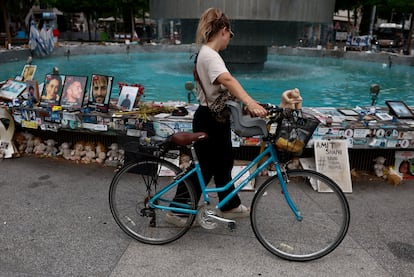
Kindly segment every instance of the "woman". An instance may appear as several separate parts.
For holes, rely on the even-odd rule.
[[[206,132],[208,135],[208,139],[200,141],[195,144],[195,148],[203,174],[206,185],[214,175],[215,187],[224,187],[232,178],[231,173],[234,160],[234,156],[231,141],[231,131],[229,122],[218,122],[213,116],[209,108],[217,97],[223,92],[225,88],[235,97],[244,104],[252,115],[262,117],[266,116],[267,112],[264,108],[250,97],[240,84],[230,73],[218,52],[225,49],[233,36],[230,26],[229,19],[219,9],[213,8],[209,8],[201,15],[197,29],[196,40],[197,44],[201,46],[197,59],[196,67],[199,79],[197,83],[197,96],[200,104],[194,115],[193,124],[193,132]],[[247,217],[250,213],[250,209],[241,204],[240,198],[236,195],[221,209],[223,217],[228,218],[234,218]],[[183,219],[177,216],[174,218],[169,214],[169,221],[178,225],[182,223]],[[219,199],[223,199],[234,189],[233,187],[226,191],[218,193]],[[201,195],[201,190],[198,184],[194,186],[198,199]],[[179,188],[177,195],[181,192]]]

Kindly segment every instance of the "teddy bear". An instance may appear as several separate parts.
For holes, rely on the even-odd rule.
[[[98,142],[95,149],[96,151],[96,155],[95,162],[100,163],[100,164],[104,163],[104,162],[106,158],[106,149],[104,145],[102,143]]]
[[[37,155],[42,155],[44,154],[46,150],[46,146],[42,141],[40,138],[36,137],[35,139],[34,137],[34,144],[33,153]]]
[[[389,167],[385,169],[384,174],[384,178],[386,178],[388,183],[395,186],[399,185],[402,182],[403,178],[398,172],[391,167],[389,165]]]
[[[26,138],[24,134],[24,133],[19,132],[15,134],[15,136],[14,140],[17,147],[18,152],[19,154],[24,153],[27,146]]]
[[[60,145],[59,149],[59,153],[56,155],[61,156],[65,159],[68,160],[72,159],[71,158],[71,153],[70,144],[68,142],[64,142]]]
[[[94,149],[96,148],[92,142],[89,142],[85,144],[85,148],[84,155],[82,158],[82,162],[87,163],[88,163],[92,162],[95,158],[96,154]]]
[[[56,143],[53,139],[49,139],[47,140],[46,141],[46,147],[45,152],[44,154],[49,157],[55,157],[57,155],[58,151],[59,150],[55,147]]]
[[[84,147],[84,143],[82,142],[77,142],[74,146],[72,151],[71,154],[71,160],[76,161],[80,161],[85,154]]]
[[[110,150],[107,153],[107,158],[105,162],[106,165],[111,166],[116,166],[120,165],[122,156],[120,153],[119,145],[116,143],[112,143],[109,147]]]
[[[24,133],[25,138],[26,140],[26,144],[25,153],[28,154],[34,153],[33,152],[35,144],[34,136],[32,134],[28,133]]]
[[[110,149],[107,153],[107,159],[110,161],[114,161],[118,160],[118,155],[119,147],[117,143],[112,143],[109,148]]]
[[[385,168],[386,170],[385,163],[386,159],[380,155],[373,160],[375,162],[374,167],[374,172],[377,177],[384,177],[385,179],[385,173],[384,175]]]
[[[180,158],[180,162],[179,166],[181,170],[185,171],[190,165],[191,163],[191,159],[189,155],[183,154],[182,154]]]

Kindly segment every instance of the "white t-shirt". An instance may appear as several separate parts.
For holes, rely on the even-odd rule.
[[[214,101],[226,87],[219,85],[215,85],[214,83],[218,76],[223,73],[229,72],[224,62],[219,53],[209,47],[210,46],[203,45],[200,50],[197,59],[197,71],[203,87],[206,90],[204,94],[201,86],[197,83],[197,90],[198,98],[200,105],[207,106],[205,95],[207,95],[208,101],[208,105],[211,105]]]

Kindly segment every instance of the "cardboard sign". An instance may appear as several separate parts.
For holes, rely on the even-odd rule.
[[[324,174],[329,177],[337,183],[343,191],[348,193],[352,192],[352,184],[350,170],[348,153],[347,144],[347,140],[314,140],[314,146],[316,166],[316,171]],[[318,184],[317,188],[319,192],[327,192],[332,191],[324,185]]]

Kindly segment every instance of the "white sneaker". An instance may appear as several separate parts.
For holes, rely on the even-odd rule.
[[[235,208],[228,211],[222,212],[222,216],[225,218],[229,219],[240,218],[249,217],[250,215],[250,208],[247,207],[241,204],[239,206]]]
[[[187,225],[187,221],[188,217],[183,216],[179,216],[174,214],[170,212],[167,212],[166,215],[167,222],[178,227],[186,227]],[[195,220],[192,225],[194,227],[198,227],[197,221]]]

